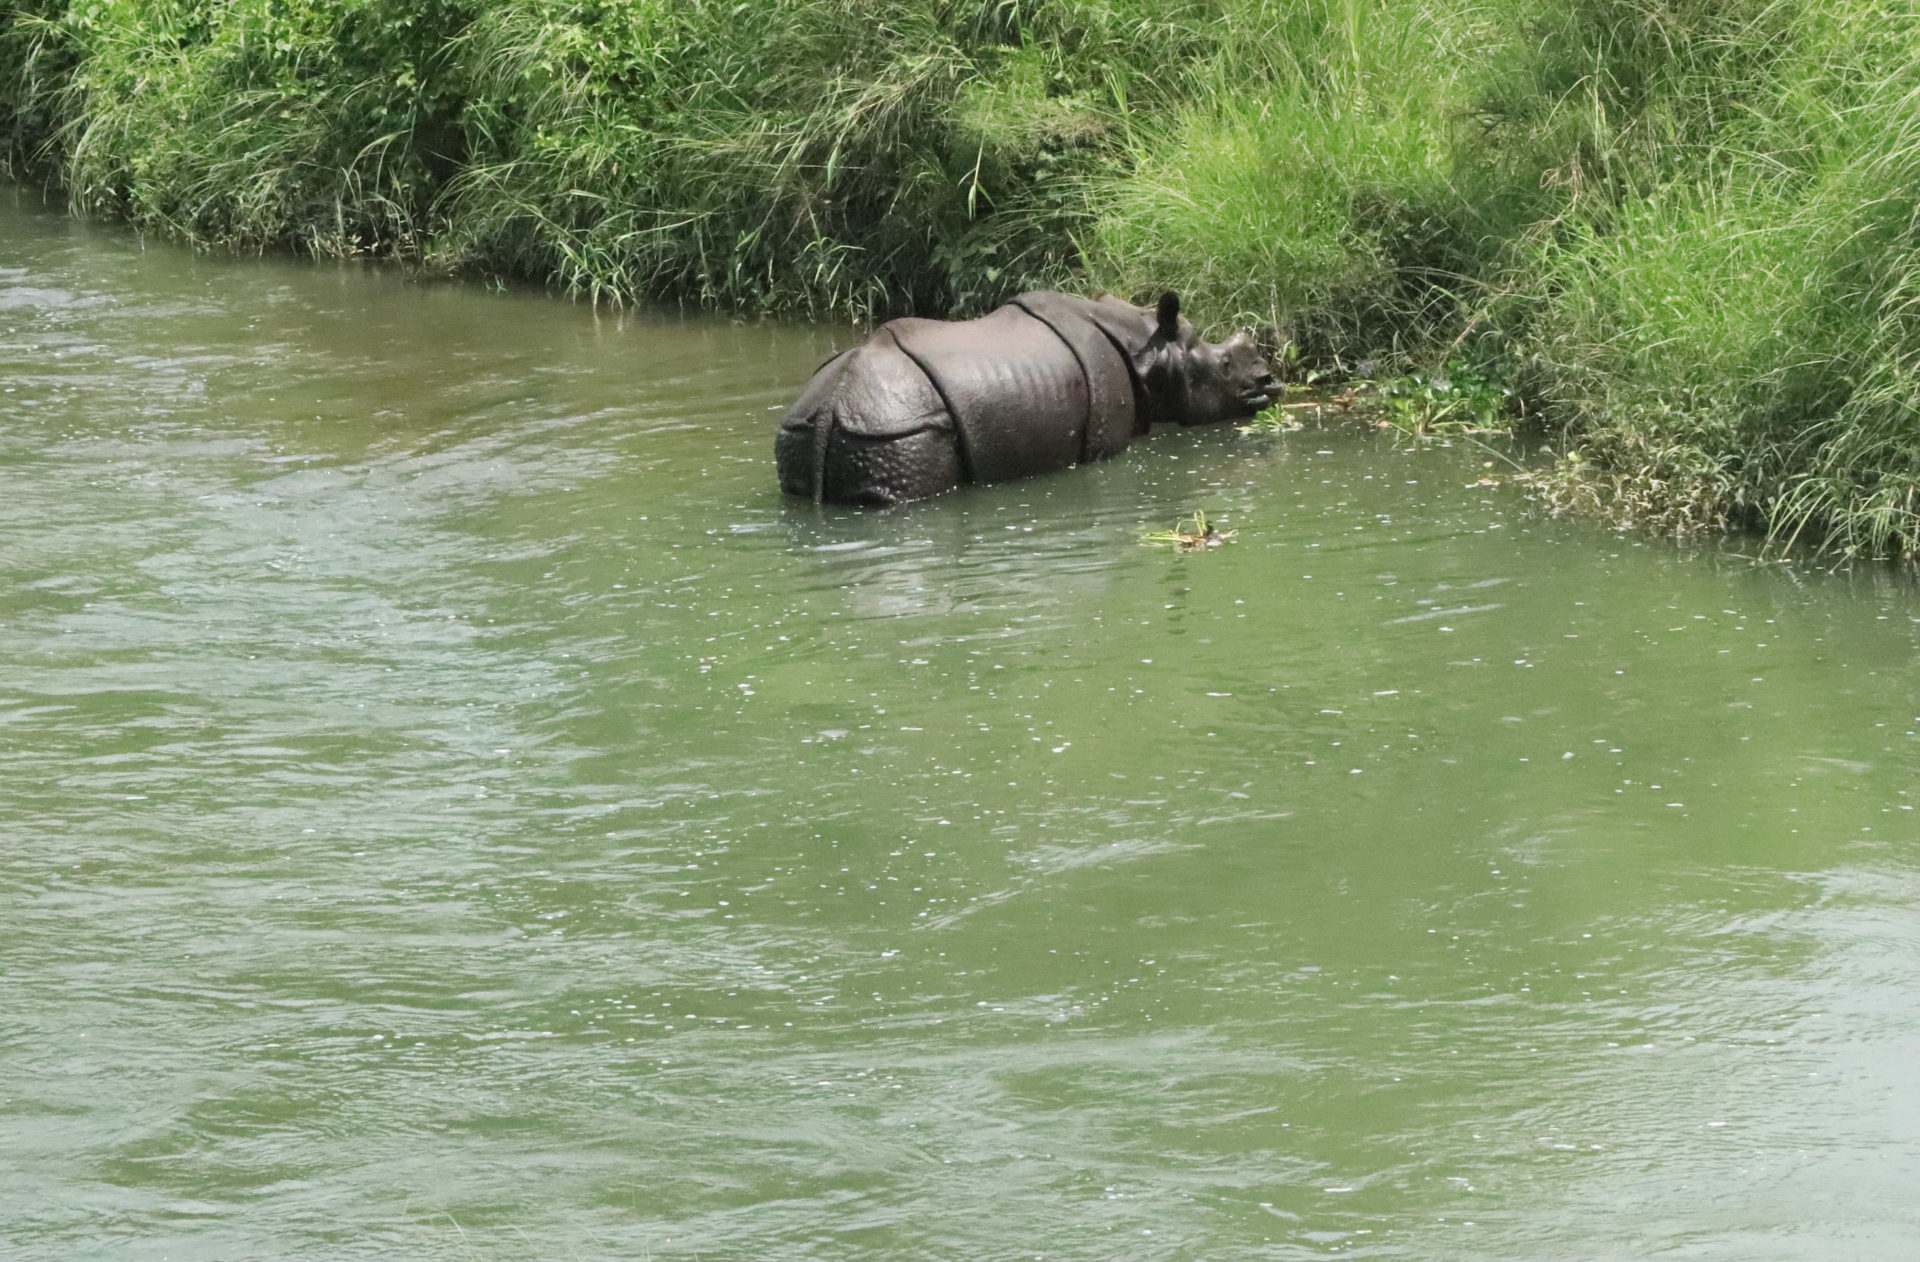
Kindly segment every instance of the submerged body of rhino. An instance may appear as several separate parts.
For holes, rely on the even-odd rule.
[[[971,322],[895,319],[821,368],[784,418],[775,446],[781,489],[820,502],[884,505],[936,495],[961,485],[1027,477],[1114,456],[1157,421],[1197,424],[1253,415],[1282,389],[1265,359],[1244,333],[1216,346],[1198,339],[1171,292],[1152,311],[1110,298],[1093,299],[1036,291]]]

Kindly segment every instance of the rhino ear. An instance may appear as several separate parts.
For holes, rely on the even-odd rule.
[[[1180,299],[1175,291],[1167,290],[1160,296],[1156,310],[1157,331],[1163,337],[1169,340],[1177,338],[1179,330]]]

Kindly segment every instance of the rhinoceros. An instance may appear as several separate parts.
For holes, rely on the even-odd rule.
[[[1204,342],[1181,315],[1178,295],[1167,291],[1152,310],[1106,296],[1091,299],[1055,292],[1030,292],[978,319],[961,322],[909,318],[895,319],[821,367],[784,417],[774,446],[781,490],[819,502],[886,505],[933,496],[968,483],[987,483],[1027,477],[1114,456],[1158,421],[1192,425],[1251,416],[1283,392],[1272,367],[1251,336],[1241,332],[1220,345]]]

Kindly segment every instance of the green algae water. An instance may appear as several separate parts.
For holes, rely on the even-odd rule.
[[[1164,432],[1110,464],[881,513],[815,509],[777,495],[770,456],[776,418],[818,362],[858,333],[657,314],[617,317],[536,295],[414,283],[371,269],[199,257],[74,223],[9,194],[0,210],[0,1253],[11,1259],[1909,1258],[1920,1252],[1920,802],[1920,602],[1904,577],[1757,566],[1532,518],[1467,449],[1407,450],[1354,426],[1272,437]],[[1195,555],[1137,542],[1201,506],[1239,537]]]

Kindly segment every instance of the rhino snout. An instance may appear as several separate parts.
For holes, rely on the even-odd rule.
[[[1263,369],[1247,384],[1242,396],[1244,401],[1252,410],[1257,411],[1280,399],[1285,393],[1286,386],[1271,369]]]

